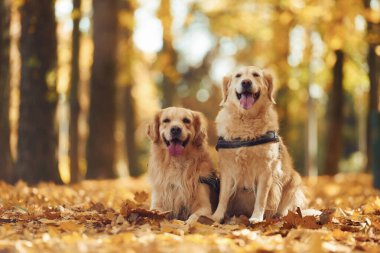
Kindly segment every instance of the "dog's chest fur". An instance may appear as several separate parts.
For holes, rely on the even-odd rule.
[[[250,147],[245,147],[233,149],[219,149],[219,168],[225,173],[233,178],[236,187],[251,188],[257,183],[257,180],[261,173],[269,172],[274,174],[274,176],[282,174],[282,170],[279,143],[268,143]],[[277,131],[278,127],[276,114],[273,110],[269,110],[265,113],[254,117],[236,114],[231,108],[223,108],[219,113],[216,120],[218,135],[223,137],[227,140],[239,138],[243,140],[249,140],[264,134],[268,131]]]
[[[160,170],[152,171],[150,178],[154,189],[158,190],[161,194],[158,195],[159,201],[164,211],[173,211],[173,217],[181,219],[187,219],[192,210],[189,210],[189,204],[194,202],[193,200],[197,191],[199,176],[198,170],[195,168],[196,164],[192,159],[171,159],[167,164],[163,163],[161,166],[166,169]],[[159,173],[159,171],[163,171],[163,173]]]
[[[243,187],[249,189],[253,187],[259,176],[263,173],[267,173],[272,171],[274,163],[279,163],[279,166],[276,166],[276,170],[271,172],[278,174],[282,173],[279,156],[279,143],[269,143],[251,147],[245,147],[234,149],[225,149],[219,150],[220,156],[220,169],[229,174],[234,180],[237,187]]]

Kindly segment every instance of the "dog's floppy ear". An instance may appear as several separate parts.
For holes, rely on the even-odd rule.
[[[156,113],[153,120],[148,124],[146,134],[147,132],[147,136],[155,143],[157,143],[158,142],[160,138],[159,137],[159,131],[160,121],[161,111],[160,111]]]
[[[276,103],[273,97],[274,90],[273,83],[273,78],[271,74],[267,71],[264,71],[264,76],[265,82],[268,88],[268,97],[273,104],[277,104]]]
[[[207,139],[207,122],[205,117],[202,113],[193,111],[192,113],[193,115],[193,122],[195,131],[195,135],[193,139],[193,144],[198,147],[202,146],[202,145]]]
[[[224,104],[226,102],[228,94],[228,90],[231,83],[232,77],[230,76],[226,76],[223,78],[222,89],[222,97],[223,97],[221,102],[220,105],[220,106]]]

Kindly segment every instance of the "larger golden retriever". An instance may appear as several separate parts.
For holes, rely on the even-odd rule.
[[[162,211],[171,211],[173,218],[187,220],[190,222],[196,221],[200,215],[208,216],[212,214],[212,208],[210,199],[214,191],[200,179],[212,177],[213,167],[207,149],[207,137],[206,124],[204,117],[201,113],[182,108],[174,107],[170,107],[160,111],[155,115],[154,119],[148,126],[147,133],[152,142],[148,168],[149,179],[152,185],[152,190],[151,209]]]
[[[283,141],[279,138],[275,141],[255,146],[235,148],[224,148],[219,150],[219,166],[221,177],[221,189],[218,207],[212,217],[216,221],[220,222],[226,213],[230,215],[247,215],[252,223],[264,220],[264,214],[271,215],[284,215],[290,210],[304,206],[305,198],[302,188],[302,182],[300,176],[293,168],[291,159]],[[254,66],[240,68],[230,76],[224,77],[222,91],[223,95],[222,108],[217,116],[216,121],[218,135],[222,137],[227,141],[236,140],[254,140],[264,135],[269,131],[278,132],[279,128],[278,119],[274,106],[275,102],[273,98],[273,83],[271,75]]]

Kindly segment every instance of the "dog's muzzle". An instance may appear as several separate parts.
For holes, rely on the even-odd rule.
[[[240,93],[236,92],[237,99],[239,100],[240,104],[241,107],[247,110],[249,109],[256,103],[260,96],[260,91],[256,92],[253,92],[253,89],[246,86],[246,88],[243,88],[242,86],[242,92]]]
[[[182,154],[185,148],[189,142],[190,138],[190,136],[187,137],[186,140],[182,141],[179,137],[173,137],[169,140],[166,139],[165,136],[162,136],[165,143],[168,149],[170,155],[174,156],[178,156]]]

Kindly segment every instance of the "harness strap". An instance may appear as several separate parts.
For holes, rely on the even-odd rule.
[[[279,142],[279,138],[276,132],[274,131],[268,131],[267,133],[252,140],[245,140],[235,139],[230,141],[224,140],[224,138],[223,137],[219,137],[216,147],[216,150],[223,149],[229,149],[245,147],[249,147],[268,143],[273,142]]]
[[[199,182],[207,185],[215,191],[213,192],[219,193],[220,185],[220,181],[218,177],[213,173],[213,174],[208,177],[199,177]]]

